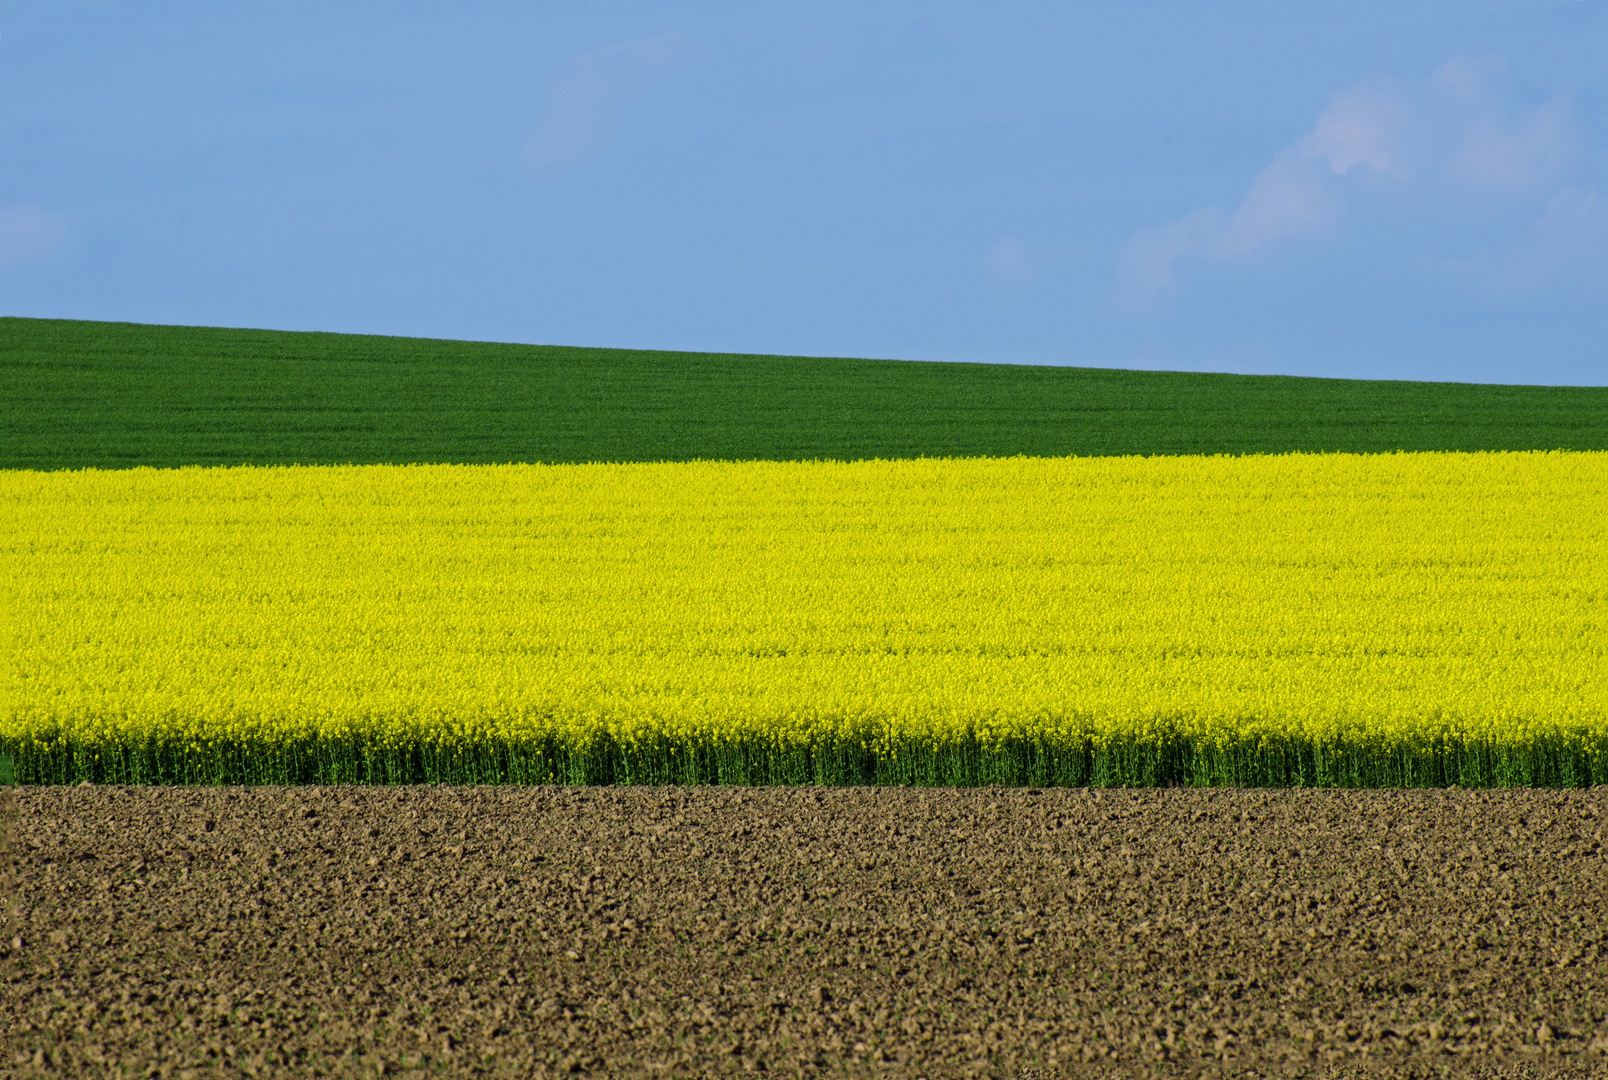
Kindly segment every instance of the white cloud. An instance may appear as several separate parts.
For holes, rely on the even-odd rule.
[[[1173,283],[1174,265],[1180,258],[1210,253],[1227,230],[1225,214],[1219,207],[1208,207],[1164,225],[1142,229],[1129,240],[1122,254],[1118,272],[1117,299],[1123,307],[1134,310],[1143,309],[1165,294]]]
[[[613,43],[574,56],[549,86],[540,121],[524,146],[523,161],[528,170],[540,173],[579,163],[606,151],[614,121],[621,107],[652,92],[691,52],[689,43],[681,34],[668,34]]]
[[[1490,103],[1497,80],[1506,70],[1506,62],[1498,57],[1472,57],[1464,56],[1451,59],[1441,65],[1429,80],[1429,86],[1434,91],[1474,106]]]
[[[1608,300],[1608,203],[1597,192],[1569,186],[1552,193],[1537,217],[1513,243],[1495,251],[1484,248],[1466,257],[1425,260],[1430,276],[1458,284],[1486,298],[1499,301],[1521,301],[1543,291],[1596,294]]]
[[[1407,113],[1400,90],[1396,87],[1381,85],[1357,88],[1337,97],[1334,102],[1318,119],[1311,133],[1298,144],[1306,157],[1327,161],[1333,174],[1344,175],[1361,164],[1381,173],[1389,172],[1397,163],[1400,139],[1407,122]]]
[[[0,209],[0,268],[15,269],[56,263],[66,254],[67,230],[64,221],[35,204]]]
[[[1334,199],[1327,189],[1322,166],[1298,147],[1288,148],[1254,178],[1244,199],[1228,214],[1218,207],[1206,207],[1163,225],[1140,230],[1125,246],[1118,271],[1117,300],[1122,307],[1136,311],[1151,307],[1173,287],[1175,264],[1188,258],[1227,265],[1248,260],[1269,244],[1321,232],[1330,226],[1335,216]]]
[[[1238,207],[1229,215],[1226,228],[1217,238],[1207,253],[1221,261],[1230,261],[1250,256],[1265,245],[1279,240],[1307,235],[1324,227],[1332,219],[1333,207],[1321,173],[1309,156],[1287,150],[1254,178],[1247,194]]]
[[[1567,166],[1572,155],[1575,138],[1571,98],[1560,96],[1536,108],[1516,114],[1494,113],[1479,117],[1468,129],[1451,170],[1455,175],[1480,183],[1502,188],[1544,189],[1555,183]]]
[[[1120,261],[1117,290],[1119,303],[1132,310],[1153,305],[1173,284],[1175,263],[1186,258],[1226,264],[1247,260],[1272,243],[1321,233],[1332,225],[1337,211],[1328,176],[1346,174],[1361,166],[1385,173],[1394,163],[1403,110],[1395,99],[1370,88],[1342,96],[1320,116],[1311,133],[1278,153],[1272,162],[1252,179],[1249,189],[1235,210],[1226,213],[1219,207],[1206,207],[1162,226],[1143,229],[1128,242]]]
[[[1561,188],[1578,141],[1571,99],[1565,94],[1536,105],[1510,105],[1515,91],[1504,79],[1505,65],[1499,60],[1460,58],[1446,63],[1419,87],[1375,80],[1338,93],[1307,134],[1273,156],[1232,211],[1206,206],[1163,225],[1138,230],[1120,254],[1115,291],[1119,305],[1131,311],[1149,310],[1175,289],[1180,266],[1192,263],[1225,267],[1244,263],[1281,243],[1336,233],[1343,224],[1348,197],[1359,183],[1379,184],[1428,206],[1472,202],[1488,212],[1492,200],[1556,196],[1536,219],[1531,238],[1510,248],[1510,282],[1539,279],[1541,265],[1579,259],[1577,253],[1565,255],[1562,237],[1568,219],[1594,244],[1596,195],[1569,195]],[[1429,260],[1442,268],[1461,266],[1455,273],[1495,280],[1495,262],[1482,271],[1472,269],[1483,255],[1472,261]]]
[[[988,279],[995,285],[1009,287],[1022,285],[1038,276],[1042,271],[1080,259],[1083,255],[1076,246],[1054,241],[1048,242],[1029,243],[1014,235],[1008,235],[989,247],[982,257],[981,264]]]

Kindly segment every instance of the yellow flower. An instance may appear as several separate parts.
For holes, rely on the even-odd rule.
[[[1447,739],[1511,746],[1608,738],[1604,612],[1608,575],[1608,454],[1562,452],[547,466],[380,466],[0,473],[0,738],[37,744],[238,746],[340,738],[387,750],[432,745],[459,762],[468,746],[496,742],[581,747],[835,743],[895,757],[973,737],[987,751],[1019,743],[1100,748],[1179,741],[1273,753],[1290,744],[1430,748]]]

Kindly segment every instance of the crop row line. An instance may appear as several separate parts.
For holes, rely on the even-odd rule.
[[[796,742],[744,738],[626,743],[604,735],[574,746],[558,740],[382,743],[346,736],[321,736],[299,740],[190,742],[152,739],[141,742],[86,742],[67,736],[54,739],[0,739],[0,753],[12,755],[18,784],[214,785],[219,784],[486,784],[1056,786],[1133,787],[1193,786],[1363,788],[1470,787],[1580,787],[1608,783],[1608,739],[1554,737],[1516,744],[1444,738],[1412,745],[1368,745],[1265,738],[1236,744],[1189,740],[983,740],[971,735],[942,742],[892,739],[873,744],[828,738]]]

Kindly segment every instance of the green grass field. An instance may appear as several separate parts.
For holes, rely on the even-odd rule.
[[[303,463],[856,459],[926,456],[1139,454],[1608,448],[1608,388],[1561,388],[1115,371],[1099,369],[684,353],[495,344],[365,336],[0,318],[0,468],[50,468]]]

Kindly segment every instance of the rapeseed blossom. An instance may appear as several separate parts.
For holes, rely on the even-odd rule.
[[[4,609],[0,739],[203,745],[339,738],[380,746],[546,740],[565,745],[855,742],[874,749],[971,742],[1243,744],[1265,739],[1391,749],[1448,738],[1502,746],[1608,737],[1608,453],[1513,453],[468,466],[293,467],[0,473],[0,606]]]

